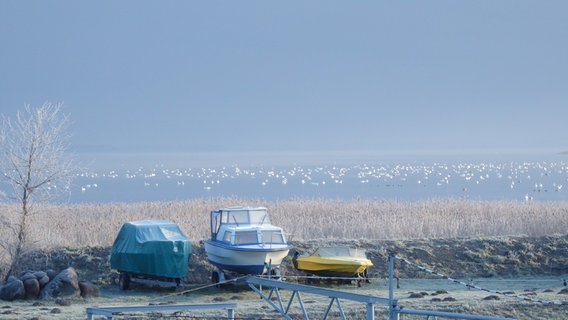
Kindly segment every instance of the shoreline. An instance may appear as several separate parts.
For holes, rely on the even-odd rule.
[[[368,256],[375,264],[370,271],[371,283],[360,286],[353,284],[339,284],[323,282],[315,285],[337,290],[383,297],[388,297],[388,287],[386,281],[386,250],[393,250],[402,257],[414,263],[466,283],[471,278],[474,285],[491,290],[506,292],[509,296],[474,290],[428,273],[397,259],[395,263],[395,274],[399,279],[399,286],[395,291],[395,297],[403,307],[410,308],[525,319],[565,319],[568,314],[568,295],[564,294],[562,280],[568,276],[568,259],[565,252],[568,245],[568,235],[539,237],[528,237],[520,236],[465,239],[377,240],[319,240],[293,241],[294,250],[308,250],[326,243],[355,246],[366,249]],[[56,269],[72,265],[77,271],[80,278],[97,284],[101,289],[99,297],[69,301],[69,305],[63,306],[52,300],[42,301],[36,305],[33,301],[20,300],[11,302],[0,301],[5,319],[58,319],[62,317],[70,319],[84,319],[87,307],[204,303],[237,303],[236,316],[248,318],[282,319],[276,312],[254,292],[244,285],[235,285],[220,289],[210,284],[210,271],[214,269],[206,260],[204,250],[199,242],[192,242],[193,252],[190,258],[190,273],[186,285],[187,293],[176,293],[170,288],[160,288],[138,285],[127,291],[121,291],[115,283],[117,274],[108,268],[109,247],[60,248],[36,254],[27,261],[30,267],[48,265]],[[320,316],[328,303],[330,298],[305,294],[303,298],[311,317]],[[343,309],[350,319],[366,319],[363,305],[342,301]],[[299,272],[291,269],[288,257],[283,265],[285,281],[304,283]],[[219,311],[197,311],[176,314],[214,319],[227,314]],[[168,317],[165,312],[155,312],[147,315],[125,314],[121,316],[131,319],[162,319]],[[387,317],[386,306],[377,305],[374,315]],[[547,305],[536,300],[551,301],[561,304]],[[526,296],[535,301],[524,300],[515,296]],[[289,293],[281,293],[285,302],[289,297]],[[545,264],[542,257],[546,254],[549,258]],[[535,253],[544,248],[548,248],[547,252]],[[522,256],[530,256],[531,252],[534,256],[528,260]],[[301,317],[298,310],[291,313]],[[550,268],[553,263],[557,265],[557,269]],[[337,309],[331,313],[338,316]],[[517,252],[516,257],[508,252]],[[530,251],[519,251],[525,247]]]

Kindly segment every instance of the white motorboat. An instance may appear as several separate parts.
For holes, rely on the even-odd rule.
[[[212,282],[217,283],[225,280],[225,271],[249,275],[260,275],[267,274],[280,276],[280,265],[282,261],[288,254],[292,246],[287,242],[283,229],[270,223],[269,215],[265,207],[240,207],[227,207],[211,211],[211,238],[204,241],[204,246],[209,262],[218,268],[212,275]]]

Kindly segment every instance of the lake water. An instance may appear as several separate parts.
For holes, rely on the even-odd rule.
[[[568,156],[553,153],[483,154],[468,153],[459,155],[441,154],[423,154],[417,155],[400,153],[382,154],[374,153],[328,154],[290,153],[252,154],[147,154],[81,155],[82,174],[77,177],[71,190],[64,201],[74,203],[163,201],[216,197],[235,197],[258,199],[269,201],[318,198],[350,200],[356,198],[413,201],[434,198],[464,198],[476,200],[568,201]]]

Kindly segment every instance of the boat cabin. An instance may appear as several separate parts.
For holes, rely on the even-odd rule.
[[[215,241],[220,241],[232,245],[238,245],[259,244],[263,245],[278,244],[286,244],[286,240],[282,228],[270,224],[270,220],[266,208],[262,207],[230,207],[211,211],[211,238]]]

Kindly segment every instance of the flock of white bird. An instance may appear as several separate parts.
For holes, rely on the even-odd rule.
[[[229,195],[239,195],[239,191],[248,188],[283,190],[298,197],[312,197],[315,191],[332,190],[331,196],[389,198],[407,199],[405,193],[410,193],[415,197],[431,198],[440,197],[470,197],[482,199],[551,200],[564,201],[563,186],[568,180],[568,163],[560,162],[510,162],[508,163],[463,163],[447,164],[443,163],[421,164],[365,164],[344,166],[336,165],[323,166],[253,167],[230,166],[211,168],[202,168],[171,169],[160,166],[149,168],[140,167],[134,170],[83,173],[78,177],[83,185],[79,188],[84,195],[94,189],[100,189],[118,179],[123,179],[133,187],[156,188],[197,188],[207,192],[217,191]],[[191,194],[187,197],[200,195]]]

